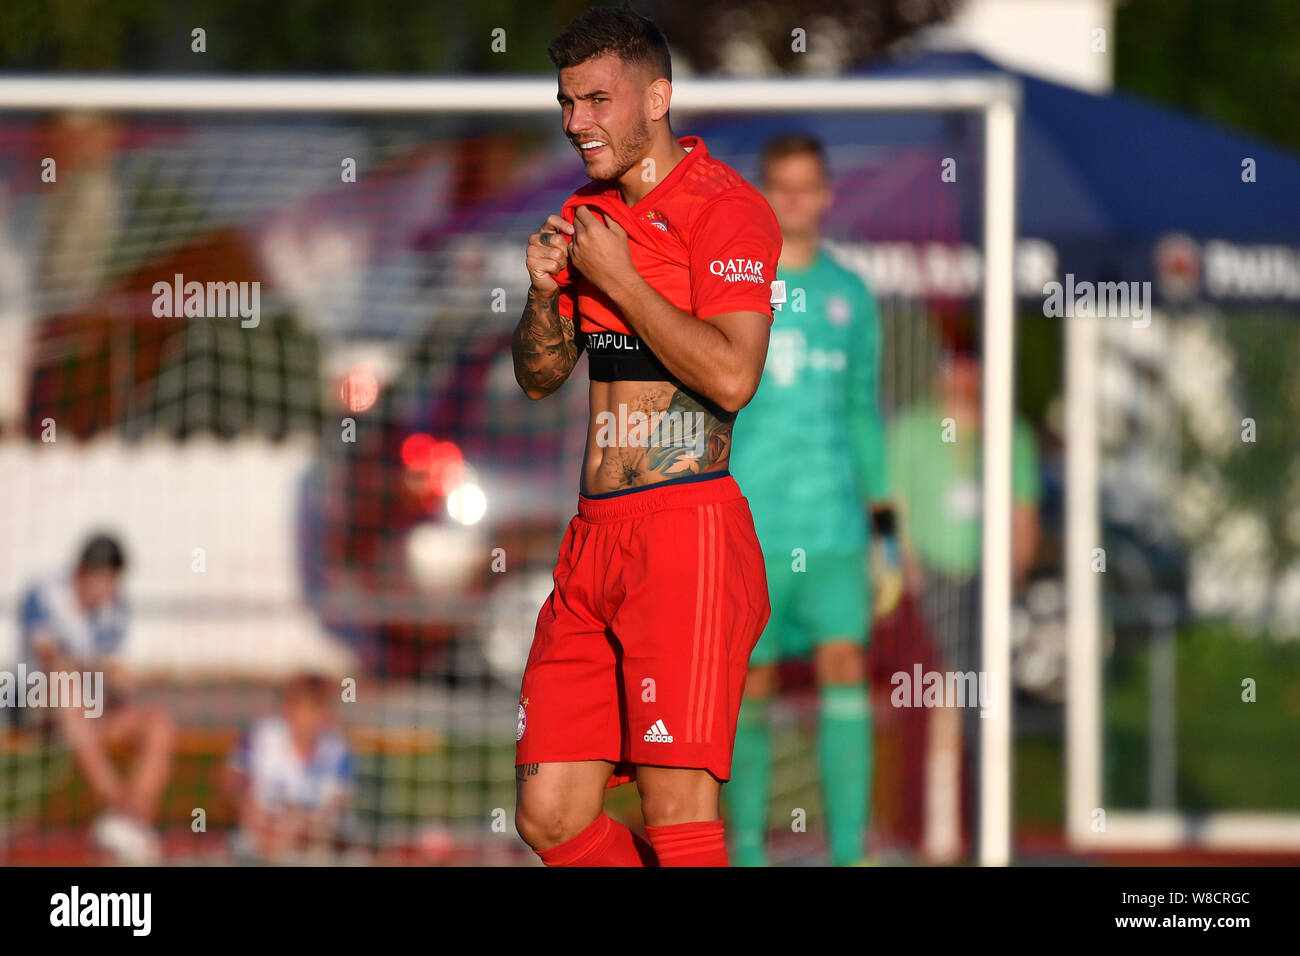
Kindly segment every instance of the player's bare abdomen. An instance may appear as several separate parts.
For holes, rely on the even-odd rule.
[[[593,381],[590,385],[590,417],[581,491],[591,495],[645,486],[694,474],[723,470],[728,466],[733,421],[724,420],[689,393],[671,382]]]

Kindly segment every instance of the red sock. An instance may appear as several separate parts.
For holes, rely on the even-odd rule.
[[[727,867],[728,863],[724,832],[724,822],[720,820],[687,823],[645,828],[661,867]]]
[[[656,866],[654,852],[646,842],[638,837],[627,827],[602,812],[589,826],[568,841],[546,850],[538,851],[538,855],[547,866],[578,867],[622,866],[631,867]]]

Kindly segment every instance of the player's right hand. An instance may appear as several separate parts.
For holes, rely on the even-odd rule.
[[[558,215],[552,213],[538,232],[529,238],[526,255],[526,262],[533,288],[542,293],[549,294],[556,292],[559,287],[554,277],[568,266],[569,241],[563,236],[573,237],[574,226]]]

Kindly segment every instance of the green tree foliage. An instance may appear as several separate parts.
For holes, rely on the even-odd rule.
[[[426,0],[386,0],[381,4],[331,0],[288,0],[278,3],[219,0],[8,0],[0,6],[0,61],[7,70],[217,73],[341,73],[540,72],[550,67],[544,47],[567,20],[571,4],[552,2],[520,4],[511,0],[478,0],[467,4],[431,3]],[[206,53],[191,52],[191,33],[196,27],[206,31]],[[506,50],[499,53],[492,50],[492,30],[506,29]]]
[[[1116,32],[1116,83],[1120,89],[1175,106],[1185,112],[1210,118],[1294,150],[1300,150],[1300,7],[1293,0],[1131,0],[1118,6]]]
[[[571,18],[593,4],[582,0],[480,0],[470,3],[389,0],[379,4],[340,0],[287,0],[274,4],[243,0],[8,0],[0,6],[0,64],[8,70],[216,73],[537,73],[551,70],[545,47]],[[862,62],[923,25],[948,18],[958,0],[698,0],[637,0],[633,7],[656,21],[674,46],[698,72],[718,69],[728,45],[738,38],[760,52],[770,69],[800,70],[804,60],[791,49],[793,29],[803,28],[808,49],[834,44],[848,63]],[[206,30],[206,53],[191,52],[191,30]],[[505,29],[506,51],[493,50],[493,30]]]

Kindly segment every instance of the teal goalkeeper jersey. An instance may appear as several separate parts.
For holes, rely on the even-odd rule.
[[[763,377],[753,400],[737,416],[729,467],[750,504],[760,542],[766,554],[788,556],[795,547],[810,552],[846,552],[864,547],[868,537],[866,502],[889,497],[883,425],[876,396],[882,344],[876,302],[862,280],[820,248],[811,265],[801,270],[777,269],[777,279],[785,281],[786,301],[775,315]]]

